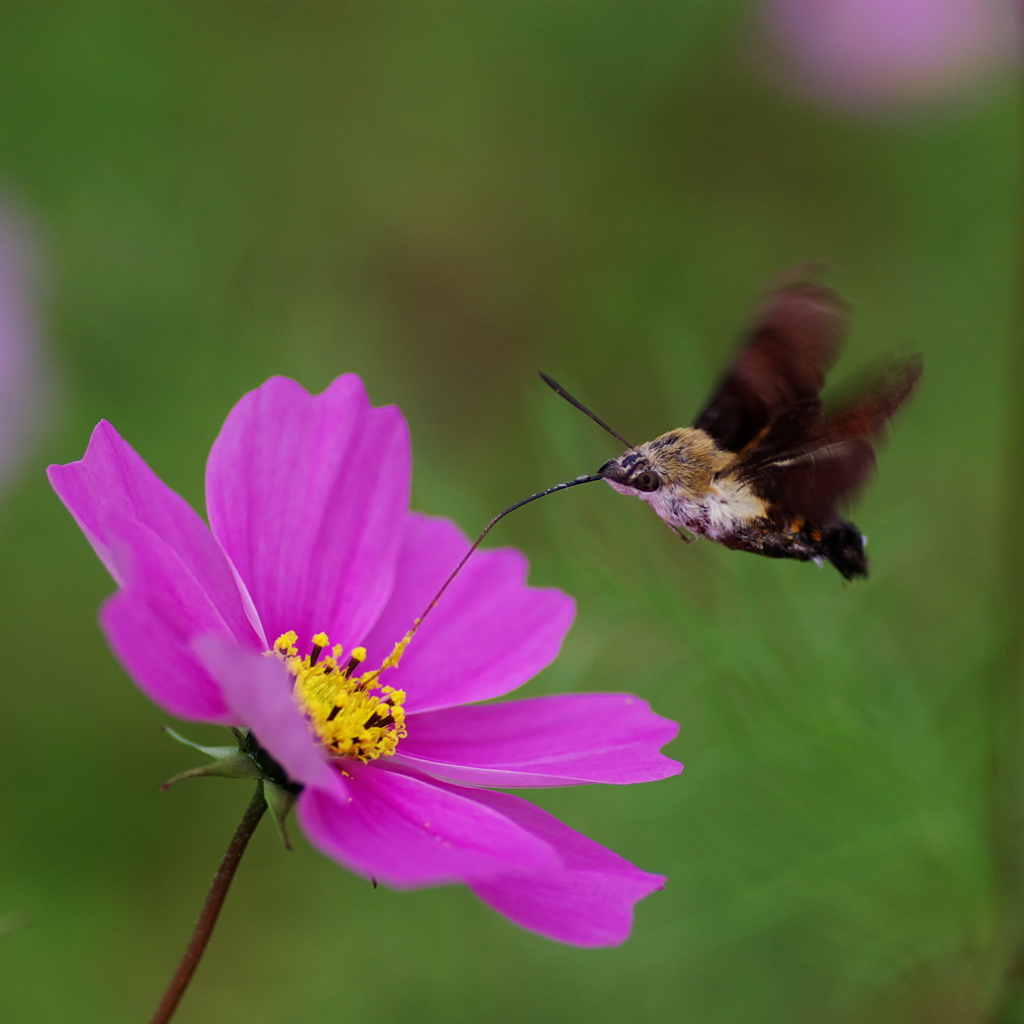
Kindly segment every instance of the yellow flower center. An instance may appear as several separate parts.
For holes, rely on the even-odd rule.
[[[322,632],[312,638],[313,648],[308,657],[300,657],[296,646],[297,634],[290,631],[277,639],[269,656],[275,656],[283,662],[294,679],[294,696],[317,735],[332,754],[357,758],[364,762],[394,754],[399,740],[406,736],[404,701],[405,692],[380,683],[380,676],[387,669],[397,665],[411,637],[411,633],[398,643],[379,669],[355,675],[367,656],[364,648],[354,648],[346,660],[341,645],[335,645],[326,656],[320,657],[329,646],[328,636]]]

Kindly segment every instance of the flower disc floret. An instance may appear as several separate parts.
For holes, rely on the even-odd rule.
[[[297,647],[298,635],[290,630],[276,640],[271,654],[283,662],[294,681],[294,696],[316,734],[333,755],[356,758],[365,763],[381,757],[394,755],[399,741],[407,735],[404,704],[406,692],[380,683],[381,672],[397,663],[405,643],[398,644],[395,651],[378,669],[358,675],[353,674],[366,659],[366,650],[361,647],[353,648],[346,662],[342,645],[334,645],[330,654],[320,657],[331,644],[325,632],[314,635],[312,651],[308,656],[301,656]]]

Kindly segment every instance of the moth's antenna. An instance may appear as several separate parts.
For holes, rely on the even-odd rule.
[[[634,447],[604,421],[584,405],[546,373],[540,371],[539,376],[558,394],[594,421],[606,431],[624,444],[628,448],[633,449]]]
[[[502,511],[489,522],[448,577],[420,617],[415,622],[413,633],[438,603],[441,597],[463,568],[489,532],[500,520],[510,513],[531,502],[548,495],[578,485],[603,479],[601,476],[583,474],[570,481],[556,485],[520,501]]]

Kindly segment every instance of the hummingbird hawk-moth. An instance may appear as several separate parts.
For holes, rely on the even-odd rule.
[[[819,394],[846,338],[847,307],[831,288],[802,282],[777,291],[764,306],[739,354],[692,427],[674,429],[642,445],[632,446],[544,373],[545,382],[628,446],[622,455],[605,463],[595,475],[583,476],[551,490],[604,478],[618,492],[642,498],[673,529],[768,557],[831,563],[848,581],[868,574],[861,531],[837,512],[858,494],[875,467],[875,444],[920,377],[923,365],[917,357],[893,363],[831,409],[823,409]]]

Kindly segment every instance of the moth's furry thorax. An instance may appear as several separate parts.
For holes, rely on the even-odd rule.
[[[766,515],[765,503],[728,472],[738,462],[735,454],[721,451],[705,431],[694,428],[680,428],[669,432],[605,464],[599,472],[615,490],[642,498],[668,524],[714,540],[723,540],[737,530],[754,524]]]

